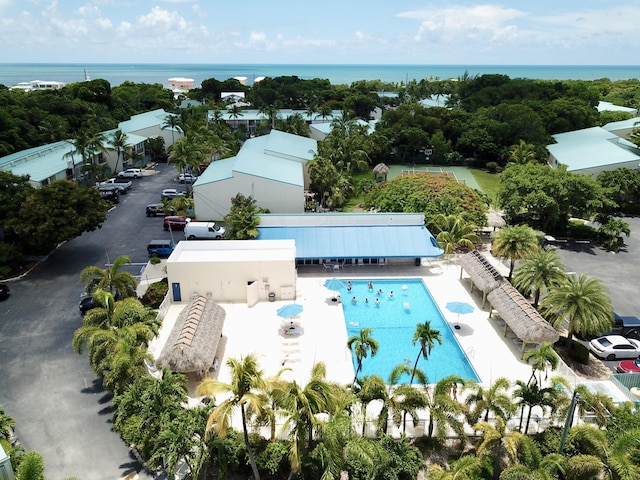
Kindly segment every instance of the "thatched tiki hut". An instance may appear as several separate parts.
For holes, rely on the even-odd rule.
[[[221,337],[224,321],[226,314],[225,310],[211,299],[203,296],[196,296],[180,313],[163,349],[156,363],[160,368],[167,366],[172,372],[185,373],[200,371],[208,371],[212,365],[218,346]]]
[[[387,180],[387,176],[390,170],[388,166],[387,165],[383,163],[378,163],[373,169],[374,179],[378,182],[386,181]]]
[[[493,227],[494,232],[497,228],[501,228],[506,225],[506,221],[504,220],[502,212],[492,209],[487,212],[487,222],[490,227]]]
[[[523,342],[522,351],[523,356],[527,342],[531,344],[553,343],[557,342],[559,338],[559,334],[551,324],[547,322],[531,304],[508,282],[504,282],[501,286],[488,294],[488,299],[491,304],[490,317],[494,308],[505,322],[504,336],[506,337],[508,327],[512,330],[517,337]]]
[[[460,279],[464,269],[470,277],[471,281],[471,292],[473,292],[474,285],[483,292],[482,307],[484,309],[487,294],[497,288],[504,280],[503,276],[496,269],[480,252],[474,250],[462,256],[459,261],[461,266]]]

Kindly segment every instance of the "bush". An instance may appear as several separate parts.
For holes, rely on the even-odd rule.
[[[258,469],[265,478],[276,478],[274,479],[286,478],[288,473],[289,467],[288,457],[289,451],[289,447],[287,443],[280,441],[274,441],[267,444],[265,448],[256,455],[256,462]]]
[[[590,356],[588,348],[580,343],[572,339],[572,344],[570,352],[570,357],[575,360],[583,364],[588,364]]]
[[[149,261],[150,264],[155,265],[161,263],[161,259],[159,257],[155,256],[154,256],[150,258]]]
[[[168,291],[168,282],[167,277],[157,282],[151,284],[141,299],[141,303],[152,308],[158,308],[164,299]]]
[[[486,168],[488,172],[493,174],[497,173],[501,173],[502,169],[498,163],[494,162],[489,162],[486,164]]]

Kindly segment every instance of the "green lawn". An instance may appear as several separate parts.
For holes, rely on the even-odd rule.
[[[499,180],[501,175],[489,173],[485,170],[473,168],[470,168],[469,170],[475,179],[483,193],[490,197],[492,204],[495,203],[500,185]]]

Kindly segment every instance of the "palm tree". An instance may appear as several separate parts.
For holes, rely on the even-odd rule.
[[[124,392],[114,396],[113,403],[114,408],[113,421],[113,427],[116,432],[120,433],[124,441],[129,445],[135,445],[137,450],[146,458],[151,457],[158,447],[158,437],[163,428],[164,424],[172,422],[179,414],[187,400],[188,389],[186,375],[173,373],[165,366],[159,379],[149,375],[142,376]]]
[[[513,280],[513,286],[526,296],[533,296],[534,301],[533,305],[537,308],[539,303],[540,297],[544,291],[548,291],[550,287],[560,285],[566,278],[565,268],[556,250],[548,250],[540,249],[522,262],[516,271]]]
[[[535,375],[536,370],[540,372],[545,371],[545,381],[548,377],[548,367],[551,367],[552,371],[556,369],[559,363],[559,357],[555,352],[551,343],[543,343],[536,349],[529,350],[524,354],[523,359],[526,362],[531,361],[533,371],[532,375]],[[539,384],[542,384],[542,379],[538,378]]]
[[[521,139],[517,145],[513,145],[509,150],[509,161],[519,164],[524,164],[537,161],[537,158],[535,150],[535,145],[528,143]]]
[[[487,390],[481,385],[475,385],[471,394],[466,397],[464,403],[470,406],[474,406],[467,416],[468,422],[475,425],[483,416],[483,421],[487,422],[491,413],[496,417],[509,418],[516,410],[512,397],[508,391],[512,383],[505,377],[499,377],[494,382]]]
[[[173,145],[170,148],[170,153],[168,159],[168,163],[172,163],[176,165],[176,168],[179,173],[183,174],[189,171],[199,171],[200,162],[204,160],[204,154],[199,143],[197,143],[190,137],[186,137],[179,140]]]
[[[110,149],[116,152],[117,157],[115,166],[114,171],[116,174],[118,171],[118,165],[122,156],[122,163],[124,166],[124,156],[127,149],[128,144],[127,139],[127,134],[119,129],[112,133],[109,139]]]
[[[377,400],[385,401],[387,394],[387,388],[383,379],[379,375],[366,376],[361,379],[360,385],[356,385],[356,389],[355,394],[360,403],[362,412],[362,437],[364,437],[366,428],[367,418],[367,407],[372,401]]]
[[[541,303],[541,312],[557,329],[563,327],[568,319],[567,332],[567,340],[569,348],[575,333],[586,335],[594,334],[598,335],[611,329],[613,325],[613,307],[601,280],[584,275],[569,275],[564,282],[550,291]]]
[[[82,160],[83,175],[85,174],[87,169],[93,167],[93,157],[98,155],[106,151],[104,134],[98,133],[93,133],[86,129],[81,129],[76,134],[75,138],[67,142],[72,145],[73,149],[69,152],[63,155],[63,158],[71,158],[72,160],[74,172],[75,172],[75,156],[78,155]]]
[[[506,454],[511,461],[517,458],[517,447],[522,434],[519,432],[507,432],[505,420],[501,417],[496,417],[494,426],[487,422],[481,422],[476,424],[472,427],[474,431],[481,433],[481,438],[479,443],[476,447],[476,455],[480,458],[489,457],[493,457],[493,479],[497,480],[499,478],[503,460]]]
[[[131,273],[122,270],[123,266],[131,263],[129,257],[122,255],[115,259],[112,265],[103,269],[97,266],[91,266],[84,268],[81,272],[80,277],[81,281],[86,283],[86,292],[91,293],[97,289],[102,289],[110,293],[117,298],[123,298],[136,296],[137,281]]]
[[[519,431],[522,431],[522,426],[525,406],[528,407],[528,411],[524,433],[528,433],[529,426],[533,407],[537,406],[542,408],[544,413],[545,408],[550,408],[552,413],[557,409],[558,405],[556,401],[561,394],[555,387],[540,388],[537,381],[526,383],[519,380],[515,382],[517,386],[514,392],[514,396],[520,400],[518,402],[521,406],[521,411],[519,427]]]
[[[409,384],[412,384],[415,376],[419,361],[421,357],[427,360],[436,342],[441,345],[442,343],[442,338],[439,331],[431,328],[430,322],[427,321],[423,324],[418,324],[414,333],[412,341],[413,345],[420,344],[420,349],[417,355]]]
[[[314,431],[320,427],[322,421],[317,417],[318,413],[334,413],[334,392],[337,387],[326,380],[326,366],[320,361],[312,367],[311,375],[307,384],[303,387],[295,381],[289,383],[279,393],[273,392],[277,397],[277,403],[285,419],[282,429],[284,431],[289,430],[290,440],[289,458],[291,466],[291,474],[300,473],[302,456],[304,452],[308,451],[312,448]]]
[[[445,254],[451,254],[459,250],[467,251],[474,249],[477,244],[482,242],[475,232],[479,229],[475,224],[468,222],[460,215],[450,215],[438,214],[434,219],[433,224],[436,235],[436,239],[443,248]]]
[[[497,231],[492,233],[493,242],[492,247],[493,254],[510,260],[510,267],[508,279],[511,280],[515,266],[517,260],[530,258],[540,247],[538,237],[535,230],[528,226],[524,225],[518,225],[503,228]]]
[[[450,470],[446,470],[439,465],[433,464],[429,466],[429,480],[474,480],[478,478],[482,467],[482,462],[477,456],[464,454],[458,460],[450,462]]]
[[[231,358],[226,361],[231,373],[231,383],[226,383],[210,378],[205,379],[197,388],[197,395],[212,396],[221,393],[231,395],[213,409],[206,423],[206,439],[214,432],[221,438],[225,438],[230,427],[232,417],[235,411],[240,410],[245,444],[252,468],[254,479],[259,480],[260,476],[257,466],[254,453],[249,440],[247,422],[249,416],[262,413],[266,400],[263,390],[265,383],[262,371],[254,354],[250,354],[239,360]]]
[[[104,388],[117,394],[124,390],[138,378],[147,374],[145,362],[153,359],[147,351],[148,342],[159,332],[160,322],[155,312],[141,304],[137,299],[129,298],[114,303],[112,294],[98,290],[94,298],[103,302],[103,307],[96,308],[94,312],[84,317],[82,326],[76,330],[72,342],[73,348],[78,354],[82,354],[85,343],[88,350],[90,364],[96,375],[102,379]]]
[[[427,436],[431,439],[435,431],[436,437],[442,444],[446,440],[447,434],[447,427],[451,428],[464,446],[467,440],[464,430],[464,424],[458,418],[464,411],[463,405],[451,397],[450,392],[453,387],[459,385],[463,386],[467,383],[462,377],[455,375],[451,375],[441,379],[434,385],[427,385],[426,380],[421,382],[423,391],[427,400],[425,407],[429,412],[429,421],[427,429]]]
[[[171,130],[172,138],[172,145],[175,144],[175,132],[184,133],[184,132],[181,126],[181,120],[179,116],[171,114],[169,114],[165,119],[161,127],[162,130],[169,129]]]
[[[409,375],[411,372],[405,362],[393,368],[387,379],[387,391],[383,400],[383,404],[378,419],[376,427],[378,434],[386,434],[388,431],[388,422],[390,413],[394,423],[399,426],[401,422],[401,398],[402,392],[398,386],[401,378],[405,375]]]
[[[367,358],[369,351],[372,357],[376,355],[379,347],[379,343],[371,335],[373,328],[368,327],[360,330],[359,335],[349,337],[347,344],[348,348],[353,351],[357,362],[357,366],[353,382],[355,384],[359,373],[362,369],[362,362],[364,358]]]
[[[237,119],[242,116],[243,116],[242,109],[238,105],[234,104],[228,109],[229,117],[235,119],[235,123],[234,128],[237,129],[238,127],[238,123]]]

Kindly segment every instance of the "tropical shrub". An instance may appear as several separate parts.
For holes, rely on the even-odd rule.
[[[168,280],[165,278],[157,282],[150,284],[142,298],[141,301],[144,305],[148,306],[151,308],[157,309],[160,305],[164,299],[168,291]]]
[[[256,462],[258,466],[258,470],[266,477],[271,478],[286,478],[289,468],[288,456],[289,454],[289,446],[287,443],[280,441],[275,441],[267,444],[265,448],[256,455]]]
[[[418,173],[409,175],[397,177],[389,181],[377,184],[366,193],[364,200],[365,209],[373,208],[382,212],[392,212],[425,213],[425,223],[429,229],[434,219],[438,214],[451,215],[460,215],[467,221],[481,227],[487,224],[486,214],[487,208],[476,191],[464,184],[457,182],[454,178],[441,174]]]

